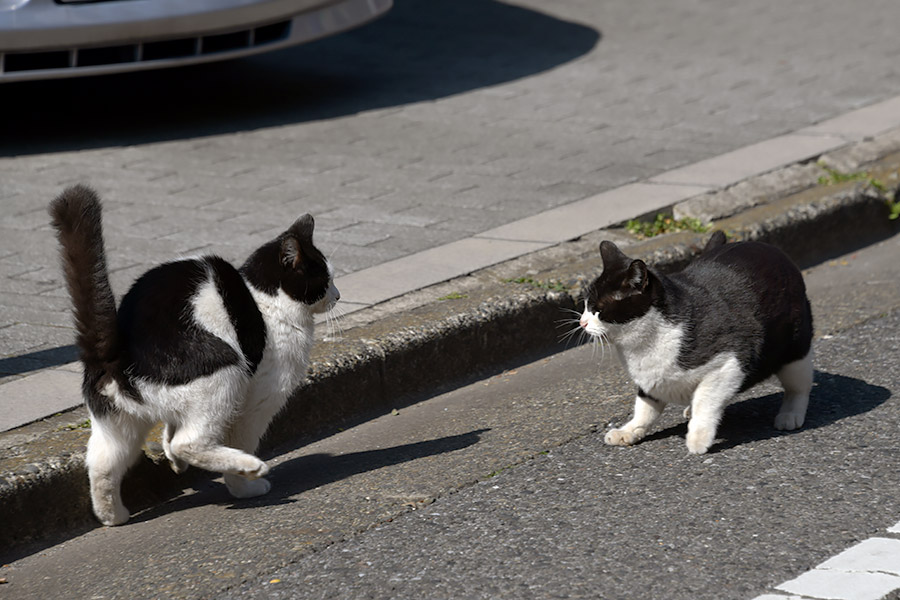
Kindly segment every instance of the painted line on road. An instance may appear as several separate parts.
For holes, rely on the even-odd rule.
[[[878,600],[900,588],[900,538],[872,537],[857,544],[793,579],[773,587],[775,592],[758,596],[752,600],[800,600],[806,598],[828,600]],[[900,522],[886,530],[891,533],[900,533]],[[784,592],[790,595],[784,595],[778,592]]]

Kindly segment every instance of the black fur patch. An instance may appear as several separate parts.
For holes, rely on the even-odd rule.
[[[720,315],[725,316],[724,322],[696,333],[698,346],[714,343],[713,337],[726,334],[741,351],[738,356],[747,376],[741,389],[746,389],[775,373],[783,366],[806,356],[810,350],[813,331],[813,319],[801,272],[784,253],[773,246],[755,241],[723,245],[703,254],[683,272],[698,281],[708,282],[701,290],[704,298],[715,295],[722,309],[714,313],[717,318],[704,320],[717,322]]]
[[[622,253],[613,243],[604,241],[600,246],[604,267],[603,273],[587,288],[586,295],[588,309],[592,312],[598,313],[600,320],[609,323],[622,324],[645,315],[658,297],[659,290],[658,281],[654,274],[648,270],[642,261],[633,261]]]
[[[222,298],[232,324],[237,334],[239,344],[246,360],[251,374],[255,372],[262,358],[266,343],[266,326],[260,311],[240,273],[229,262],[212,255],[205,260],[213,270],[216,288]]]
[[[225,367],[240,364],[240,355],[224,341],[198,326],[193,317],[193,307],[190,301],[202,283],[208,280],[208,259],[194,259],[163,264],[150,270],[138,279],[123,299],[119,308],[118,321],[123,365],[130,379],[140,378],[156,383],[180,385],[211,374]]]
[[[310,215],[305,215],[299,219],[284,233],[276,239],[260,248],[250,256],[241,268],[241,272],[253,286],[267,294],[275,296],[280,288],[291,298],[309,305],[314,304],[325,296],[330,284],[330,276],[325,258],[313,243],[314,220]]]

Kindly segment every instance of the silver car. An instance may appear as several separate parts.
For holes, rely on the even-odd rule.
[[[355,27],[389,11],[393,0],[0,0],[0,82],[68,77],[163,67],[220,60],[264,52],[306,42]]]

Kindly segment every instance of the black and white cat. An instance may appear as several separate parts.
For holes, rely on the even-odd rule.
[[[314,314],[329,311],[340,298],[329,263],[313,243],[314,218],[305,214],[280,236],[256,250],[239,270],[217,256],[177,260],[153,268],[138,279],[123,298],[118,310],[109,283],[102,232],[100,200],[92,189],[81,185],[68,188],[50,204],[49,210],[60,241],[65,276],[73,304],[78,344],[84,369],[83,394],[93,422],[86,455],[94,514],[106,525],[124,524],[130,516],[121,499],[120,485],[125,472],[137,460],[149,430],[160,421],[164,424],[163,448],[175,472],[183,472],[188,464],[223,474],[230,494],[243,499],[268,493],[267,465],[253,454],[270,421],[306,375],[313,338]]]
[[[631,445],[643,439],[668,402],[687,407],[685,414],[690,414],[686,443],[690,453],[705,454],[714,441],[725,406],[734,395],[776,374],[784,389],[782,404],[774,424],[777,429],[790,430],[803,426],[813,379],[811,343],[813,329],[811,310],[801,272],[785,254],[773,246],[757,242],[726,243],[724,233],[715,231],[702,254],[681,272],[666,276],[652,271],[643,261],[630,259],[610,241],[600,243],[604,271],[589,285],[580,325],[592,337],[610,340],[638,389],[633,418],[622,427],[608,431],[604,442],[613,445]]]

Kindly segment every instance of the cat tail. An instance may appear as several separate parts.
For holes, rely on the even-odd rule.
[[[76,341],[85,369],[85,379],[96,380],[104,375],[111,375],[110,368],[117,358],[118,341],[115,297],[110,286],[102,233],[101,203],[96,193],[89,186],[75,185],[64,190],[49,206],[49,212],[61,246],[61,260],[69,293],[71,297],[77,334]]]
[[[727,239],[725,233],[721,230],[715,230],[712,234],[706,245],[701,253],[706,253],[727,243]]]

